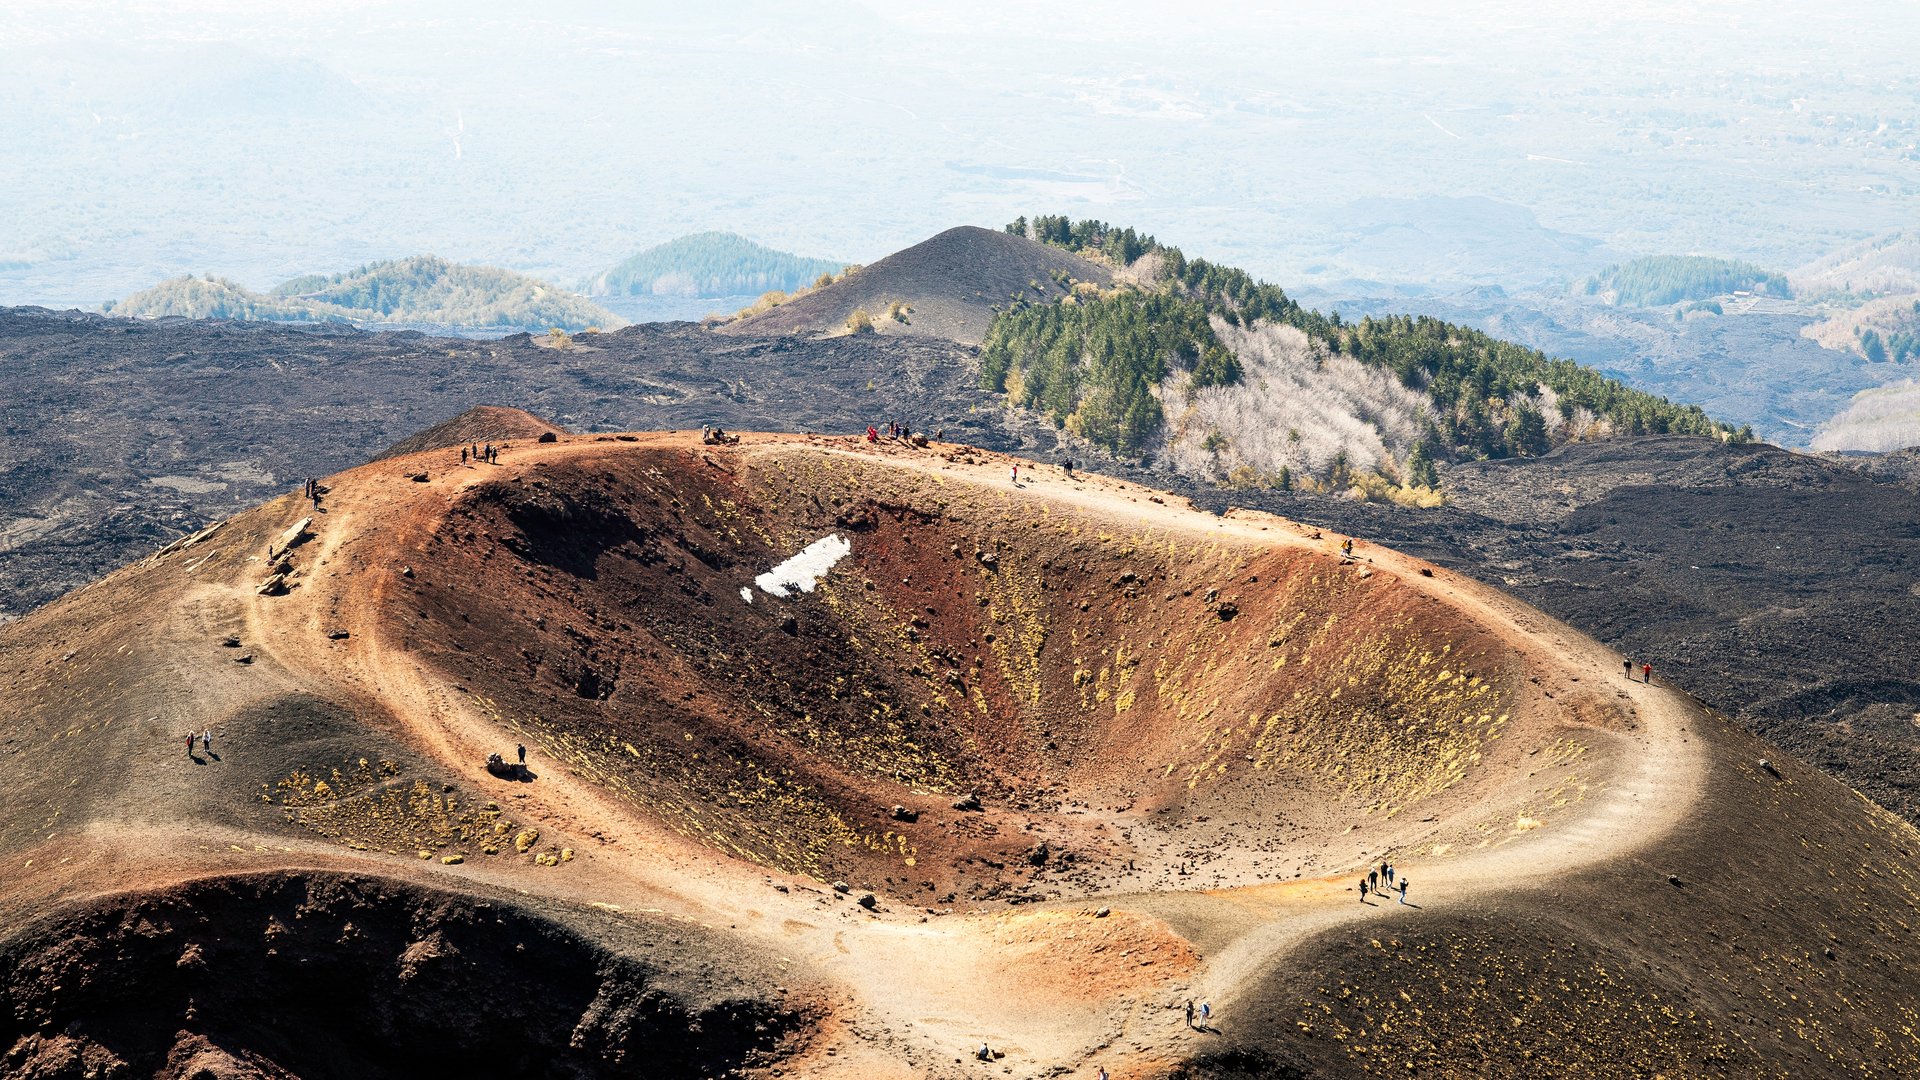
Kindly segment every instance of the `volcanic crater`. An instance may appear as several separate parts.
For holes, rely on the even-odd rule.
[[[0,1050],[8,1073],[280,1077],[493,1061],[544,1075],[615,1075],[648,1061],[669,1075],[964,1076],[983,1041],[1023,1076],[1115,1065],[1146,1076],[1300,1075],[1405,1059],[1447,1074],[1618,1073],[1617,1067],[1776,1075],[1847,1054],[1892,1069],[1917,1061],[1912,1038],[1884,1036],[1920,1006],[1903,980],[1920,903],[1913,830],[1661,686],[1625,678],[1619,657],[1514,601],[1422,561],[1258,513],[1204,514],[1159,491],[950,445],[765,434],[711,446],[696,433],[550,435],[480,463],[433,445],[327,478],[319,502],[288,495],[201,532],[0,629],[1,847],[16,861],[0,888]],[[1355,877],[1388,859],[1416,880],[1411,899],[1358,894]],[[1185,1028],[1180,1003],[1199,996],[1227,1009],[1223,1028]],[[500,1048],[502,998],[529,1037]],[[1790,815],[1803,848],[1759,843]]]
[[[954,454],[900,452],[893,461],[795,441],[766,441],[738,449],[611,445],[541,461],[467,488],[431,533],[385,611],[384,637],[485,695],[489,715],[645,814],[716,851],[785,873],[849,882],[924,907],[1299,877],[1350,864],[1370,848],[1480,842],[1457,821],[1512,821],[1579,798],[1593,769],[1591,728],[1630,721],[1596,697],[1580,716],[1530,692],[1528,664],[1473,620],[1386,570],[1321,549],[1277,519],[1250,536],[1144,501],[1149,516],[1073,506],[1096,483],[1051,469],[1014,487],[963,482],[938,471]],[[754,579],[821,538],[840,538],[851,551],[809,591],[769,592]],[[1517,787],[1497,765],[1543,751],[1565,766]]]

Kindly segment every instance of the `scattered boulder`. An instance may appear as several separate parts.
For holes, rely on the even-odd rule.
[[[1422,567],[1419,571],[1421,576],[1430,578],[1434,576],[1432,568],[1428,567]]]
[[[422,471],[408,475],[410,480],[417,483],[425,483],[429,481],[429,473]]]
[[[250,665],[254,660],[254,654],[248,652],[235,657],[232,662],[239,664]]]
[[[1222,621],[1232,621],[1240,612],[1236,603],[1229,601],[1220,603],[1215,610],[1217,617]]]
[[[301,520],[286,530],[268,545],[268,557],[273,558],[284,553],[305,540],[311,535],[308,531],[313,519],[309,516]]]
[[[970,793],[952,804],[952,809],[963,811],[979,811],[983,808],[977,793]]]
[[[553,443],[557,442],[557,436],[555,432],[551,431],[546,431],[539,434],[535,441],[539,443]]]
[[[784,633],[790,635],[797,635],[798,626],[797,617],[790,613],[783,616],[779,625],[779,629]]]
[[[1777,779],[1781,777],[1781,774],[1776,766],[1768,759],[1763,758],[1758,760],[1757,764],[1759,768]]]
[[[918,811],[911,810],[902,805],[896,805],[891,808],[890,817],[894,820],[905,822],[917,822],[919,815]]]
[[[284,573],[275,573],[266,579],[256,590],[258,594],[266,596],[277,596],[286,594],[288,590],[288,575]]]
[[[834,892],[842,894],[848,894],[851,888],[849,884],[843,881],[834,881],[831,886]]]
[[[877,906],[877,899],[875,895],[869,891],[860,895],[856,901],[860,906],[869,910],[874,910]]]
[[[239,636],[234,634],[229,634],[222,638],[220,643],[223,647],[230,648],[238,648],[241,644],[241,640]]]
[[[327,632],[326,636],[330,640],[344,640],[350,638],[350,632],[344,629],[335,629]]]
[[[1684,888],[1685,885],[1682,879],[1677,875],[1671,874],[1667,876],[1667,882],[1671,885],[1677,888]]]
[[[1025,857],[1028,864],[1035,867],[1044,866],[1048,861],[1051,855],[1050,843],[1042,841],[1031,848],[1027,851]]]
[[[408,566],[401,569],[400,573],[403,578],[411,579],[416,575],[412,567]]]
[[[1093,914],[1093,918],[1106,918],[1110,916],[1111,912],[1110,908],[1106,907],[1100,907]]]

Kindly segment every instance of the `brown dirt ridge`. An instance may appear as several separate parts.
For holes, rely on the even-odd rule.
[[[846,332],[848,319],[857,309],[867,312],[877,333],[937,337],[973,346],[982,342],[994,312],[1021,303],[1040,304],[1056,302],[1070,290],[1073,281],[1110,286],[1114,272],[1100,263],[1006,232],[971,226],[952,228],[794,300],[720,328],[722,333],[751,335]],[[905,305],[904,320],[887,317],[895,302]]]
[[[0,628],[0,835],[11,869],[0,882],[0,1071],[8,1075],[398,1075],[467,1063],[525,1074],[917,1076],[1112,1075],[1888,1075],[1919,1065],[1914,829],[1667,688],[1624,681],[1618,656],[1514,600],[1419,560],[1255,512],[1212,517],[1148,487],[1027,463],[963,446],[752,434],[724,448],[670,432],[516,442],[496,466],[429,449],[336,474],[318,508],[294,495],[271,501]],[[1359,901],[1355,875],[1388,858],[1413,881],[1407,900]],[[796,589],[770,573],[804,551],[822,556]],[[490,776],[481,761],[525,745],[526,772]],[[1218,1010],[1209,1031],[1182,1024],[1188,998]]]

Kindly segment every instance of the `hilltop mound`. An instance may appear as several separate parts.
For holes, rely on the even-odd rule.
[[[985,1039],[1026,1076],[1106,1064],[1142,1076],[1412,1063],[1417,1071],[1807,1075],[1842,1060],[1885,1075],[1920,1064],[1910,1017],[1920,834],[1661,687],[1622,681],[1618,657],[1516,603],[1423,563],[1257,514],[1209,517],[1143,487],[1040,469],[966,449],[761,435],[718,448],[684,435],[566,436],[479,466],[436,449],[331,476],[322,506],[277,498],[0,629],[1,837],[19,869],[0,881],[0,1047],[8,1070],[182,1061],[312,1074],[370,1064],[404,1072],[429,1051],[417,1029],[457,1031],[458,1055],[558,1055],[576,1075],[613,1074],[643,1060],[707,1074],[774,1064],[801,1075],[972,1075],[955,1060]],[[1388,857],[1414,879],[1408,903],[1356,903],[1355,874]],[[1183,996],[1219,1007],[1218,1035],[1183,1028]],[[531,1045],[495,1049],[504,993]],[[480,765],[522,744],[526,769]],[[182,746],[186,728],[214,730],[214,745]]]
[[[951,229],[861,269],[825,287],[721,328],[726,333],[843,333],[853,312],[866,311],[876,332],[935,336],[972,345],[983,341],[994,312],[1020,304],[1051,304],[1069,293],[1073,281],[1107,285],[1114,279],[1111,269],[1093,261],[1002,231],[967,226]],[[904,305],[903,320],[888,317],[896,304]]]
[[[1582,282],[1580,291],[1598,297],[1608,303],[1633,307],[1655,307],[1748,291],[1780,297],[1792,295],[1787,278],[1748,262],[1715,257],[1662,255],[1645,257],[1609,266]]]
[[[624,324],[619,318],[580,297],[521,274],[490,267],[454,263],[429,255],[369,264],[347,273],[305,276],[285,282],[264,295],[223,279],[186,276],[165,281],[109,307],[110,314],[122,317],[177,316],[234,320],[426,325],[458,328],[544,331],[555,326],[572,331],[594,326],[610,329]]]
[[[734,233],[706,232],[684,236],[639,252],[590,280],[583,291],[593,296],[671,295],[695,297],[719,297],[758,294],[771,290],[792,291],[813,284],[820,276],[839,273],[846,264],[840,261],[802,257],[766,247]]]
[[[533,441],[544,435],[566,435],[565,429],[557,427],[523,410],[493,406],[476,406],[448,420],[395,444],[371,459],[375,461],[430,450],[460,447],[475,444]]]

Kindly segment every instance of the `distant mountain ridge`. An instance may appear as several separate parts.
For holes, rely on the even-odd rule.
[[[616,328],[625,322],[580,296],[517,272],[486,266],[454,263],[430,254],[368,264],[346,273],[298,276],[262,294],[222,278],[185,276],[169,280],[132,295],[107,309],[110,314],[125,317],[175,316],[253,321],[423,324],[505,330]]]
[[[650,295],[704,297],[755,295],[770,291],[793,291],[814,283],[822,274],[838,274],[847,264],[837,260],[799,256],[767,247],[732,232],[710,231],[684,236],[647,249],[589,280],[582,290],[592,296],[627,296]]]
[[[1839,250],[1795,270],[1790,275],[1796,291],[1806,297],[1817,299],[1830,297],[1859,299],[1920,293],[1920,230],[1888,234]]]

